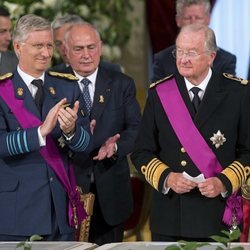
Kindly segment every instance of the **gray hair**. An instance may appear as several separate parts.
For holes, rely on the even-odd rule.
[[[51,26],[53,30],[60,28],[66,24],[72,24],[81,23],[85,21],[79,16],[74,14],[67,14],[67,15],[56,17],[52,23]]]
[[[17,42],[25,42],[28,37],[29,33],[35,31],[51,30],[51,26],[50,22],[46,19],[42,17],[32,14],[28,14],[23,16],[17,21],[14,31],[13,36],[13,40]]]
[[[177,16],[181,16],[184,8],[187,7],[191,6],[192,5],[204,5],[205,9],[207,15],[209,15],[211,10],[211,5],[209,0],[176,0],[176,12]]]
[[[66,31],[65,36],[66,46],[68,46],[67,43],[68,38],[70,37],[70,33],[72,29],[78,26],[86,26],[92,29],[96,34],[97,38],[101,41],[101,37],[99,32],[96,27],[92,24],[87,22],[81,22],[83,23],[78,23],[74,25],[73,25]]]
[[[205,38],[205,48],[207,51],[216,52],[218,49],[216,42],[216,39],[214,31],[209,27],[207,25],[199,24],[189,24],[191,25],[186,25],[182,27],[179,34],[183,33],[184,32],[196,32],[203,31]]]

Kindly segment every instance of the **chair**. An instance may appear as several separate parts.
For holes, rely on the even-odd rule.
[[[144,176],[140,173],[135,170],[131,170],[131,175],[130,173],[132,189],[134,205],[133,212],[126,222],[125,223],[124,240],[132,236],[136,236],[136,241],[141,241],[143,237],[141,231],[145,224],[146,224],[149,214],[149,210],[150,196],[151,198],[150,191],[150,187],[144,178]]]

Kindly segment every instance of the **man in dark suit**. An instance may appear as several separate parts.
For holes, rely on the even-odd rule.
[[[249,116],[250,94],[250,88],[247,81],[227,74],[218,73],[211,68],[216,54],[217,48],[214,33],[208,26],[199,24],[192,24],[182,27],[176,41],[177,49],[175,53],[178,72],[152,85],[150,89],[142,120],[135,145],[135,149],[131,156],[132,161],[138,170],[144,174],[146,179],[153,187],[153,194],[151,207],[150,226],[153,241],[176,241],[180,240],[197,241],[211,241],[210,236],[220,234],[222,230],[227,230],[241,224],[242,203],[239,193],[241,186],[250,175],[250,121]]]
[[[176,0],[176,22],[178,27],[180,28],[186,25],[194,23],[198,23],[206,25],[209,25],[211,16],[210,18],[211,5],[209,0]],[[176,61],[172,54],[172,52],[177,48],[173,45],[159,52],[154,56],[153,75],[153,81],[159,80],[166,76],[177,72]],[[220,48],[218,48],[217,54],[212,66],[214,70],[224,73],[236,74],[236,56]]]
[[[102,51],[102,43],[98,32],[90,23],[84,23],[80,24],[76,24],[69,29],[65,36],[65,43],[66,53],[71,66],[71,70],[79,79],[79,86],[85,99],[85,114],[91,120],[95,120],[96,124],[93,134],[94,142],[94,150],[89,154],[80,154],[75,156],[75,167],[77,182],[83,189],[83,193],[91,191],[96,195],[93,215],[91,220],[89,241],[97,243],[99,245],[112,242],[122,241],[123,237],[123,224],[132,212],[133,204],[132,199],[129,166],[128,165],[127,156],[132,150],[138,127],[140,120],[140,108],[136,99],[136,92],[134,80],[122,73],[104,68],[99,64]]]
[[[79,202],[79,195],[76,190],[73,168],[69,162],[68,151],[83,151],[88,149],[91,136],[83,127],[83,123],[87,125],[80,111],[81,93],[73,75],[51,74],[45,72],[53,53],[53,40],[50,22],[41,17],[33,15],[25,15],[18,20],[14,34],[13,46],[19,59],[19,63],[15,72],[1,76],[0,93],[0,138],[1,142],[0,155],[1,159],[0,166],[1,191],[0,196],[1,201],[0,212],[0,241],[23,241],[35,234],[39,234],[45,240],[52,241],[57,240],[61,241],[74,240],[75,227],[85,216],[82,206]]]
[[[64,42],[64,37],[66,32],[71,26],[75,24],[84,22],[84,21],[80,16],[73,14],[68,14],[60,17],[56,17],[52,23],[53,34],[54,42],[57,51],[60,57],[60,58],[63,62],[60,63],[53,66],[50,70],[60,72],[65,72],[69,66],[69,62],[66,55],[65,51]],[[121,72],[121,68],[120,65],[101,60],[100,64],[105,68]]]
[[[11,23],[9,11],[0,5],[0,75],[1,75],[8,72],[13,72],[16,68],[18,61],[17,57],[13,51],[8,50],[11,40],[12,23]]]

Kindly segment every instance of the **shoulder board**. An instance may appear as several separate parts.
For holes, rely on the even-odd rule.
[[[231,74],[225,73],[223,73],[223,76],[229,79],[234,80],[239,82],[243,85],[247,85],[249,81],[245,79],[237,77]]]
[[[11,77],[12,77],[13,73],[7,73],[5,74],[0,76],[0,81],[7,79]]]
[[[67,73],[63,73],[51,71],[49,71],[48,74],[52,76],[58,77],[65,78],[69,80],[79,80],[77,77],[72,74]]]
[[[172,76],[173,78],[173,74],[170,75],[165,77],[155,82],[150,84],[149,88],[155,87],[156,85],[165,81],[166,80],[171,78]]]

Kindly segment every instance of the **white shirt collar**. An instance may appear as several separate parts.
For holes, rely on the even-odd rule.
[[[199,87],[202,91],[204,93],[208,84],[209,81],[212,75],[212,71],[210,67],[207,75],[203,81],[198,85],[196,87]],[[186,86],[188,91],[190,91],[191,88],[196,86],[193,85],[193,84],[185,78],[184,78]]]
[[[19,65],[18,64],[17,70],[19,74],[29,89],[30,89],[31,82],[35,79],[41,79],[44,83],[45,73],[44,73],[38,78],[34,78],[34,77],[29,75],[20,69]]]
[[[74,72],[75,75],[79,80],[80,83],[82,79],[85,78],[86,78],[91,81],[91,84],[95,85],[97,75],[98,69],[98,67],[92,74],[86,77],[84,77],[80,75],[75,71]]]

